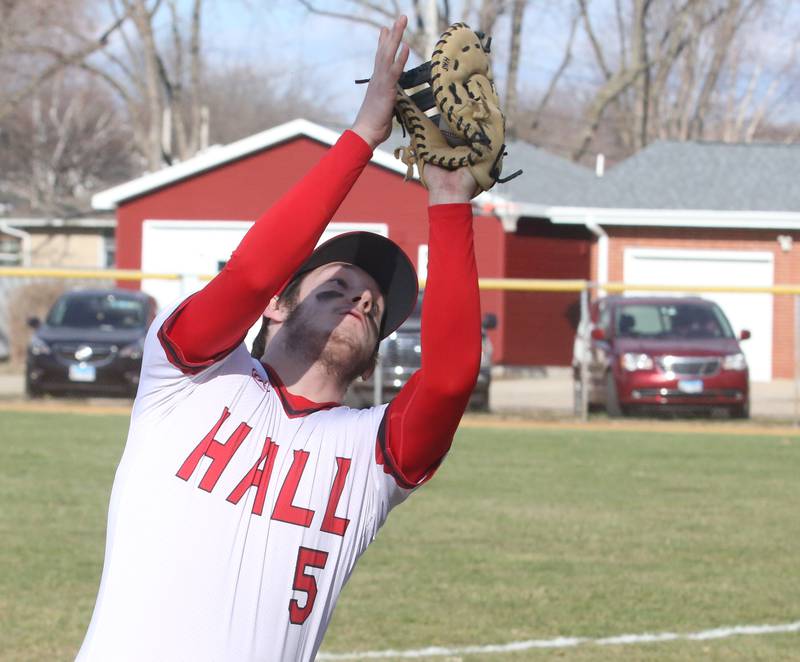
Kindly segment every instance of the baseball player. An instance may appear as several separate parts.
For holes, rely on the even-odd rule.
[[[320,645],[342,587],[392,509],[432,476],[449,447],[476,380],[480,359],[480,316],[470,200],[475,184],[468,171],[429,168],[429,279],[422,316],[422,367],[390,404],[357,411],[340,404],[351,380],[371,373],[379,341],[400,325],[417,297],[416,276],[408,259],[392,241],[369,233],[344,234],[313,250],[325,227],[391,127],[396,83],[409,54],[401,39],[407,20],[403,17],[380,32],[372,77],[355,122],[307,175],[253,225],[221,273],[201,291],[163,312],[153,323],[146,341],[140,386],[132,411],[130,431],[111,494],[104,568],[92,620],[77,659],[83,662],[312,660]],[[247,329],[264,317],[263,353],[253,358],[242,342]]]

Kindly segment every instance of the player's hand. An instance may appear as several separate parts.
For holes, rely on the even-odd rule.
[[[468,168],[464,167],[454,170],[449,170],[430,164],[426,164],[424,172],[429,194],[429,205],[460,203],[468,202],[475,196],[478,191],[476,183]]]
[[[400,16],[394,23],[391,29],[381,28],[375,58],[373,72],[361,106],[353,125],[352,130],[364,139],[373,149],[388,138],[391,132],[397,82],[403,71],[409,55],[409,47],[401,41],[407,22],[406,16]]]

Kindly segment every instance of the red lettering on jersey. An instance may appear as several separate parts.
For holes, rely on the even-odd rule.
[[[291,599],[289,604],[290,620],[292,624],[302,625],[311,613],[318,593],[316,578],[311,574],[305,574],[308,567],[324,569],[329,554],[324,551],[307,548],[301,546],[298,551],[298,556],[293,587],[297,591],[306,593],[305,605],[301,608],[299,602],[296,598]]]
[[[271,519],[298,525],[304,527],[309,527],[315,513],[313,510],[300,507],[293,505],[293,501],[310,452],[295,449],[293,462],[285,479],[277,499]]]
[[[176,475],[186,481],[192,475],[203,456],[211,458],[212,462],[200,482],[199,487],[206,491],[211,492],[226,466],[251,429],[247,424],[241,422],[225,443],[221,443],[214,438],[223,424],[230,415],[229,409],[225,407],[220,418],[210,431],[186,459],[180,468]]]
[[[227,497],[227,501],[237,504],[245,493],[253,486],[257,486],[257,491],[252,510],[255,515],[262,515],[267,490],[279,446],[267,437],[260,457],[248,473]],[[264,462],[264,469],[258,468]]]
[[[351,463],[351,458],[336,457],[337,467],[337,472],[334,479],[326,511],[321,527],[321,531],[343,536],[349,523],[349,519],[337,517],[335,514],[344,486],[345,482]]]

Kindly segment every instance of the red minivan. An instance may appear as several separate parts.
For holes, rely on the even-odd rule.
[[[697,297],[644,297],[610,296],[597,299],[590,308],[590,326],[580,330],[573,362],[576,398],[582,398],[581,363],[585,362],[588,404],[590,408],[604,407],[610,416],[620,416],[633,411],[648,409],[712,410],[725,409],[734,418],[749,418],[749,375],[747,363],[738,341],[750,338],[750,331],[743,330],[737,339],[726,316],[716,303]]]

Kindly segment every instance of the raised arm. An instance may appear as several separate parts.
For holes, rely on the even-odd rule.
[[[326,226],[370,159],[373,149],[387,138],[390,132],[396,84],[408,57],[408,47],[401,42],[407,19],[401,16],[390,29],[382,28],[379,37],[372,76],[354,124],[309,172],[254,224],[232,255],[223,270],[198,293],[191,297],[165,325],[163,333],[176,362],[189,370],[209,364],[235,347],[262,314],[269,300],[312,252]]]
[[[473,178],[465,169],[450,172],[427,165],[426,176],[430,192],[428,276],[422,310],[421,353],[422,366],[407,383],[389,406],[382,430],[381,442],[386,463],[400,483],[411,488],[433,471],[448,450],[477,378],[480,365],[481,339],[479,293],[473,241],[473,219],[469,200],[475,185]]]

